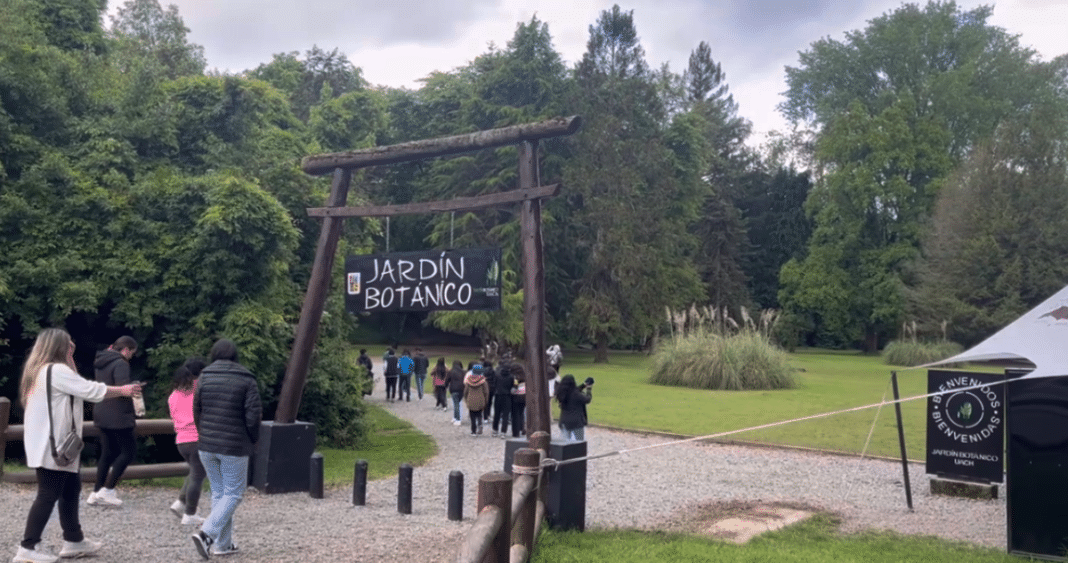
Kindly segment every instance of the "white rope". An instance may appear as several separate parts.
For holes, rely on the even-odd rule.
[[[751,431],[766,429],[804,421],[820,419],[841,414],[860,411],[877,407],[881,409],[883,405],[900,403],[958,392],[989,387],[1000,383],[985,383],[968,387],[962,387],[894,400],[887,401],[884,393],[884,399],[878,403],[860,406],[824,413],[815,414],[788,420],[776,422],[739,429],[643,446],[627,449],[622,449],[606,453],[564,460],[545,459],[541,465],[546,466],[551,462],[553,467],[615,455],[620,455],[667,446],[718,438]]]
[[[874,418],[862,451],[860,455],[860,459],[864,459],[881,412],[882,406],[885,401],[893,380],[893,374],[888,381],[882,398]],[[857,481],[856,476],[860,470],[859,463],[854,470],[854,478],[849,481],[849,486],[842,497],[843,502],[848,499]]]

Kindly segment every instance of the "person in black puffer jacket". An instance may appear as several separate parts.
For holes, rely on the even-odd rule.
[[[220,339],[212,347],[208,366],[202,370],[194,396],[193,415],[198,434],[199,455],[207,473],[212,493],[212,508],[209,516],[192,538],[201,557],[208,560],[212,554],[225,555],[238,551],[232,540],[233,516],[247,486],[248,462],[257,441],[262,415],[262,410],[257,381],[247,369],[237,362],[238,356],[235,344],[228,339]]]
[[[121,506],[122,502],[116,494],[115,487],[136,454],[135,428],[136,422],[134,403],[130,397],[114,397],[102,401],[93,407],[93,419],[96,426],[102,432],[99,441],[100,451],[94,488],[87,498],[87,504],[101,506]],[[121,336],[107,349],[98,352],[94,361],[95,379],[109,386],[123,386],[131,383],[129,360],[137,350],[137,341],[129,336]]]

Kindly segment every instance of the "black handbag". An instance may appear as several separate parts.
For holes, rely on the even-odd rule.
[[[52,456],[57,465],[61,467],[67,466],[78,460],[84,445],[82,438],[78,435],[74,420],[74,397],[71,395],[71,429],[63,436],[57,448],[54,432],[54,425],[51,398],[52,363],[47,367],[46,384],[46,399],[48,406],[50,432],[49,436]]]

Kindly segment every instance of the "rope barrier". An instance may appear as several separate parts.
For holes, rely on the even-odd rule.
[[[874,418],[860,456],[862,460],[865,456],[868,448],[881,412],[882,406],[885,401],[892,384],[892,376],[888,380],[881,401]],[[859,464],[854,470],[854,479],[849,480],[849,485],[842,497],[843,500],[848,499],[857,481],[855,477],[860,470]]]
[[[718,438],[751,431],[767,429],[802,421],[815,420],[852,412],[856,412],[878,407],[880,409],[885,405],[889,405],[969,390],[980,389],[992,386],[999,383],[985,383],[968,387],[962,387],[894,400],[887,401],[885,393],[881,402],[807,416],[734,430],[698,436],[632,448],[564,460],[545,459],[542,463],[543,468],[551,465],[554,469],[559,466],[616,455],[620,455],[668,446]]]

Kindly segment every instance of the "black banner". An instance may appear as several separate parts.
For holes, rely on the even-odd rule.
[[[928,393],[943,393],[928,398],[927,445],[926,470],[928,474],[986,483],[1001,483],[1003,478],[1004,426],[1004,375],[953,371],[928,370]]]
[[[408,252],[346,257],[346,307],[351,313],[374,312],[456,310],[499,310],[501,306],[500,248],[476,248],[444,251]]]

